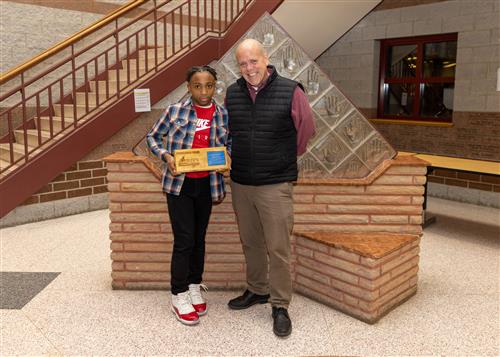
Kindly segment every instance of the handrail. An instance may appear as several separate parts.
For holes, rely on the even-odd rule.
[[[4,74],[0,74],[0,84],[3,84],[22,72],[30,68],[43,61],[73,44],[90,34],[105,26],[124,14],[125,14],[145,3],[148,0],[131,0],[129,3],[122,6],[88,27],[78,32],[69,38],[62,41],[33,58],[18,66]]]
[[[4,109],[0,110],[0,118],[6,129],[0,138],[0,184],[9,175],[33,159],[35,155],[55,144],[54,138],[63,136],[82,125],[90,116],[106,107],[112,99],[119,99],[141,81],[146,80],[163,65],[176,58],[211,34],[221,37],[241,14],[253,0],[186,0],[179,4],[170,4],[172,0],[134,0],[123,7],[113,12],[102,21],[98,22],[26,63],[18,67],[20,82],[4,90],[0,97]],[[77,50],[75,46],[77,42],[112,20],[114,27],[85,47]],[[35,74],[26,75],[26,70],[35,68],[48,56],[64,49],[72,49],[65,57],[47,65]],[[118,17],[147,2],[152,2],[153,8],[144,11],[125,24],[119,24]],[[119,34],[153,13],[155,21],[142,24],[131,33]],[[213,3],[218,3],[218,14],[224,6],[224,18],[218,18]],[[158,10],[166,5],[174,6],[158,17]],[[183,19],[188,29],[183,40]],[[138,64],[142,54],[145,67]],[[150,53],[153,48],[161,49],[161,52]],[[105,46],[96,47],[111,39]],[[196,31],[190,30],[196,23]],[[5,82],[9,79],[5,76],[1,79]],[[207,18],[209,10],[211,21]],[[155,59],[153,64],[148,58]],[[214,18],[218,23],[214,27]],[[227,14],[229,5],[231,13]],[[201,2],[203,9],[200,13]]]

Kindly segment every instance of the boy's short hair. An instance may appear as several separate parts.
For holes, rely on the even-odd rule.
[[[186,81],[189,82],[194,74],[200,72],[208,72],[213,76],[216,81],[217,79],[217,73],[215,69],[207,65],[203,65],[205,66],[193,66],[188,69],[186,73]]]

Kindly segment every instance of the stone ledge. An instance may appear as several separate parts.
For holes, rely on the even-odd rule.
[[[357,254],[363,257],[367,257],[375,259],[379,259],[395,251],[408,244],[418,240],[419,236],[410,234],[373,233],[347,233],[325,232],[300,232],[293,232],[297,236],[307,238],[325,245],[341,249]]]
[[[410,155],[406,156],[397,156],[393,159],[388,159],[383,162],[365,178],[355,179],[341,179],[327,178],[323,179],[319,178],[301,178],[294,184],[323,185],[344,185],[348,186],[369,185],[382,175],[391,167],[397,166],[416,167],[427,167],[429,163],[416,157]],[[108,163],[142,163],[159,179],[161,178],[162,174],[149,158],[142,156],[137,156],[131,152],[117,152],[103,159]],[[113,167],[109,167],[110,172]]]
[[[425,167],[429,166],[429,163],[413,156],[397,156],[393,159],[389,159],[384,161],[366,177],[357,179],[341,179],[327,178],[323,179],[319,178],[298,178],[300,179],[296,182],[300,184],[319,185],[370,185],[390,168],[396,166],[419,167]]]
[[[162,174],[158,168],[154,165],[150,159],[144,156],[138,156],[131,152],[117,152],[104,158],[103,160],[108,163],[143,163],[145,167],[149,169],[154,175],[156,177],[160,180],[162,176]]]

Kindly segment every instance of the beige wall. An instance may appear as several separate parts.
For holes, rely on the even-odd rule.
[[[285,0],[272,15],[273,17],[304,50],[311,58],[316,58],[337,39],[341,36],[351,27],[374,8],[381,0],[338,0],[334,1],[314,0],[301,1],[293,0]],[[296,20],[300,18],[300,22]]]
[[[60,9],[28,4],[24,4],[0,0],[1,14],[2,35],[0,38],[0,72],[4,73],[10,69],[28,60],[34,56],[56,44],[101,18],[103,14],[95,14],[84,12]]]
[[[415,6],[384,9],[372,12],[362,20],[318,58],[317,62],[350,98],[371,117],[376,116],[379,63],[379,40],[391,38],[450,33],[458,32],[457,62],[454,101],[453,127],[439,127],[379,124],[376,125],[397,149],[479,159],[500,161],[500,145],[498,139],[500,132],[500,92],[496,91],[497,70],[500,65],[500,1],[490,0],[458,1],[443,1]]]

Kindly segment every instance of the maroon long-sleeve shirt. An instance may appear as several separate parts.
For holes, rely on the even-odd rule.
[[[301,155],[305,153],[307,146],[307,144],[310,139],[315,133],[315,128],[313,114],[306,95],[300,87],[296,87],[294,91],[292,101],[291,114],[297,133],[297,155]],[[268,73],[266,77],[259,86],[255,87],[251,85],[247,82],[247,86],[251,97],[254,103],[258,92],[267,86],[269,76],[272,72],[274,68],[268,68]]]

